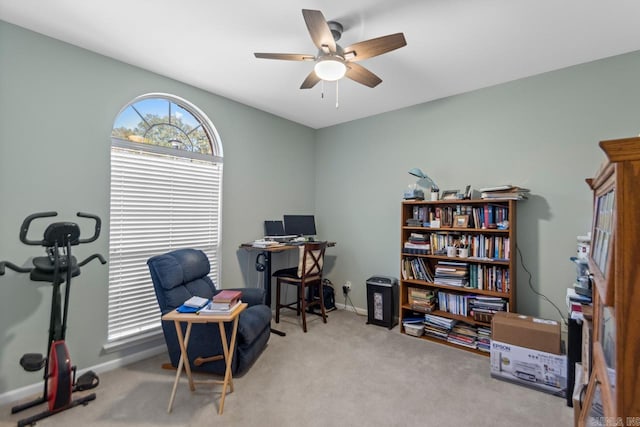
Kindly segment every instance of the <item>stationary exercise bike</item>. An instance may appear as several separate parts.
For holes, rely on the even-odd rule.
[[[27,236],[32,221],[36,219],[57,216],[57,212],[43,212],[30,215],[23,221],[20,231],[20,241],[27,245],[42,246],[46,248],[46,256],[33,258],[33,267],[27,268],[18,266],[8,261],[0,261],[0,276],[5,273],[5,267],[20,273],[30,273],[31,280],[52,283],[52,293],[49,335],[47,343],[48,357],[35,353],[27,353],[20,360],[20,364],[26,371],[33,372],[44,369],[44,390],[42,396],[32,401],[12,407],[13,414],[48,401],[48,410],[18,421],[18,427],[32,425],[39,420],[79,405],[85,405],[96,398],[95,392],[72,401],[72,392],[92,389],[98,385],[99,380],[95,372],[89,371],[76,379],[76,367],[71,365],[69,354],[65,341],[71,282],[71,278],[80,275],[80,268],[96,258],[103,264],[107,263],[100,254],[94,254],[79,263],[71,253],[72,246],[93,242],[98,239],[101,227],[100,217],[90,214],[78,212],[76,216],[95,220],[94,234],[88,238],[81,239],[78,224],[71,222],[55,222],[48,225],[41,240],[29,240]],[[59,286],[66,282],[63,303]]]

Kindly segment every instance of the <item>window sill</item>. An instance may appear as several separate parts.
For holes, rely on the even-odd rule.
[[[106,353],[110,353],[137,346],[150,342],[157,341],[163,338],[163,334],[161,329],[157,329],[159,330],[149,331],[145,333],[133,336],[112,341],[107,343],[103,345],[103,351]]]

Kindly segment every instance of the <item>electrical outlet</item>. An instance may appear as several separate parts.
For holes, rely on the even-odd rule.
[[[346,281],[344,286],[348,289],[351,289],[351,283],[350,281]]]

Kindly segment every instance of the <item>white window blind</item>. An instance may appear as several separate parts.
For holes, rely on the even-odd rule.
[[[222,163],[215,161],[213,157],[209,161],[112,146],[111,159],[110,238],[108,336],[109,342],[135,336],[160,327],[160,314],[146,261],[152,256],[164,253],[174,249],[189,247],[203,250],[208,255],[211,265],[211,277],[215,284],[219,283],[219,257],[221,213]]]

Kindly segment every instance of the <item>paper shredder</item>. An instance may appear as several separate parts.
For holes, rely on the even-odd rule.
[[[398,279],[387,276],[373,276],[366,280],[367,290],[367,305],[368,317],[367,324],[373,324],[387,327],[391,330],[398,322]]]

